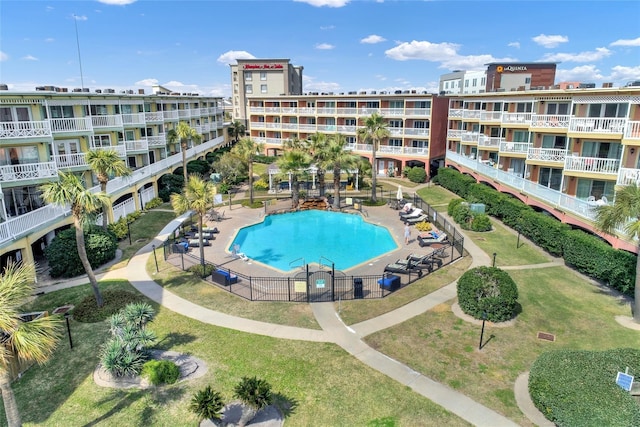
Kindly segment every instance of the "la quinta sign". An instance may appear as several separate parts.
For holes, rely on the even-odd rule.
[[[498,73],[507,72],[526,71],[527,71],[527,67],[525,66],[498,66],[497,65],[496,70]]]
[[[281,64],[271,63],[272,64],[266,63],[264,64],[245,64],[243,65],[244,69],[283,69],[285,65]]]

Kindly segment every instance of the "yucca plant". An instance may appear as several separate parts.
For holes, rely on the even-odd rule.
[[[239,427],[243,427],[252,420],[260,409],[270,405],[273,401],[273,396],[271,390],[271,385],[266,381],[259,378],[255,377],[243,377],[240,382],[234,389],[234,396],[242,401],[243,405],[241,418],[238,423]]]
[[[141,329],[145,327],[147,323],[152,322],[155,317],[155,312],[151,306],[151,305],[145,302],[140,302],[136,303],[132,303],[127,305],[124,310],[124,316],[128,322],[134,324]]]
[[[145,361],[142,354],[129,351],[125,348],[123,343],[120,338],[115,337],[108,341],[103,350],[101,356],[101,362],[103,367],[112,375],[116,377],[129,376],[134,376],[138,375]]]
[[[222,411],[224,407],[224,403],[219,392],[212,389],[210,385],[204,389],[200,390],[193,396],[188,409],[199,417],[199,422],[206,419],[216,420],[220,420],[222,416]]]

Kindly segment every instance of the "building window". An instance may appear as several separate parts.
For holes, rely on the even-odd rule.
[[[445,82],[445,89],[449,89],[449,82]]]
[[[261,93],[267,93],[267,86],[266,84],[262,84],[261,87]]]
[[[530,77],[526,77],[525,80],[525,84],[529,84],[531,83],[531,79]]]
[[[472,81],[472,86],[475,87],[477,86],[477,78],[474,78]]]
[[[245,74],[245,81],[252,81],[252,72],[248,71],[246,71]]]
[[[104,135],[94,135],[93,138],[93,146],[96,147],[109,147],[111,144],[110,139],[110,135],[106,134],[102,134]]]
[[[394,128],[402,128],[403,126],[403,121],[401,120],[390,120],[389,123],[389,127]]]
[[[263,81],[267,80],[267,73],[265,71],[261,71],[263,72],[260,72],[260,80]]]
[[[469,80],[465,80],[465,87],[469,87]]]
[[[482,77],[481,80],[481,86],[485,86],[486,84],[486,77]]]
[[[398,147],[402,146],[402,139],[392,138],[391,137],[388,141],[388,145],[390,146],[394,146]]]
[[[238,93],[239,87],[237,83],[235,84],[234,85],[234,93]]]
[[[245,86],[245,91],[247,94],[251,94],[253,93],[252,84],[249,84]]]

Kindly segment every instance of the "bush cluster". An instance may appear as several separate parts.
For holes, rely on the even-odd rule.
[[[74,277],[85,273],[85,271],[78,254],[75,232],[75,227],[60,231],[45,250],[45,256],[48,262],[51,277]],[[117,247],[117,238],[111,231],[106,231],[101,227],[92,225],[85,228],[84,233],[87,257],[92,268],[96,268],[114,259]]]
[[[476,183],[475,179],[450,168],[440,168],[436,181],[445,188],[464,198],[470,203],[484,203],[488,214],[500,219],[504,224],[520,232],[524,236],[554,256],[562,256],[567,264],[572,266],[580,272],[608,284],[612,288],[631,296],[634,292],[636,255],[625,251],[614,249],[597,236],[571,229],[571,227],[546,214],[538,212],[514,197],[497,191],[483,184]],[[448,208],[448,214],[452,215]]]
[[[463,229],[481,232],[492,230],[492,225],[489,216],[485,214],[479,214],[472,212],[469,204],[464,201],[464,199],[452,199],[449,203],[447,211],[454,221],[460,225]]]
[[[532,365],[529,376],[529,393],[536,407],[550,420],[559,426],[640,426],[640,407],[631,395],[615,383],[617,372],[624,372],[628,366],[629,374],[637,377],[640,373],[640,350],[627,348],[604,351],[560,350],[543,353]]]
[[[146,203],[144,208],[147,210],[153,209],[163,204],[163,200],[159,197],[155,197]]]
[[[418,183],[425,183],[427,175],[425,169],[421,167],[415,166],[417,167],[411,167],[405,168],[407,177],[411,182]]]
[[[104,304],[101,308],[97,307],[95,296],[92,293],[84,298],[80,303],[76,305],[73,311],[74,320],[86,323],[94,323],[103,321],[112,315],[120,311],[127,305],[134,302],[138,302],[142,299],[140,295],[125,290],[117,289],[110,289],[102,292]]]
[[[150,360],[143,364],[142,372],[142,376],[148,379],[150,383],[154,385],[167,384],[174,384],[178,379],[180,375],[180,369],[174,362],[167,360]]]
[[[173,193],[181,193],[184,186],[184,178],[181,172],[176,171],[174,174],[167,174],[162,176],[159,182],[159,187],[158,196],[165,202],[170,202],[170,195]]]
[[[266,190],[269,188],[269,184],[267,180],[263,178],[257,179],[259,180],[254,181],[253,185],[254,189],[259,190]]]
[[[215,266],[211,264],[196,264],[188,268],[188,272],[189,271],[197,275],[202,278],[204,278],[210,275],[211,275],[215,268]]]
[[[506,271],[494,267],[477,267],[466,272],[458,279],[457,288],[458,302],[463,312],[480,320],[485,312],[487,316],[486,319],[495,322],[503,322],[511,319],[516,315],[519,305],[517,301],[518,297],[518,292],[516,284]]]

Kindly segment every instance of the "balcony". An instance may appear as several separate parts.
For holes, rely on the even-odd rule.
[[[548,148],[541,148],[538,147],[534,148],[529,148],[526,159],[535,161],[557,163],[564,163],[566,158],[568,154],[568,150],[564,149]]]
[[[503,113],[501,123],[507,125],[527,125],[531,123],[532,117],[532,113],[522,112],[517,113]]]
[[[400,127],[389,127],[387,128],[392,137],[402,137],[404,134],[404,128]]]
[[[281,128],[284,130],[298,130],[298,123],[282,123],[281,126],[282,124]]]
[[[51,156],[55,163],[58,168],[71,168],[78,167],[87,168],[88,166],[86,159],[86,153],[76,153],[72,154],[53,155]]]
[[[386,154],[402,154],[403,152],[403,147],[401,146],[400,146],[379,145],[377,153]]]
[[[302,108],[298,108],[298,114],[306,114],[315,115],[316,112],[316,108],[314,107],[300,107]]]
[[[552,129],[556,129],[565,130],[569,128],[569,124],[571,116],[569,115],[565,115],[533,114],[531,120],[531,127],[539,128]]]
[[[407,136],[420,136],[418,137],[428,138],[430,134],[430,129],[428,128],[405,128],[403,133]]]
[[[474,132],[462,131],[460,138],[462,143],[471,144],[477,144],[478,140],[479,140],[480,134],[479,132]]]
[[[106,146],[92,146],[91,145],[90,150],[111,150],[116,151],[119,157],[126,157],[126,152],[125,145],[121,143],[120,143],[116,145]]]
[[[251,122],[250,125],[251,129],[265,129],[266,127],[266,123],[264,122]]]
[[[494,137],[484,136],[484,135],[478,138],[478,147],[481,148],[499,148],[500,145],[503,140],[503,138],[499,137]]]
[[[199,108],[193,108],[189,110],[190,112],[190,117],[199,117],[201,116],[201,112]]]
[[[466,109],[462,111],[462,118],[465,119],[479,119],[482,112],[481,110],[466,110]]]
[[[335,115],[336,113],[336,108],[317,108],[317,114],[320,115]]]
[[[341,116],[346,116],[351,115],[353,116],[357,114],[357,108],[339,108],[341,107],[337,108],[337,114]]]
[[[429,108],[408,108],[404,111],[406,116],[410,116],[417,117],[415,116],[424,117],[430,117],[431,113],[431,109]]]
[[[348,133],[355,134],[357,129],[358,128],[354,125],[338,125],[337,128],[338,132],[343,133]]]
[[[52,136],[49,121],[12,121],[10,122],[0,122],[0,139],[19,138],[50,137]]]
[[[191,117],[191,110],[187,109],[183,109],[181,110],[177,110],[179,119],[186,119]]]
[[[157,147],[165,148],[167,144],[166,138],[166,134],[163,133],[157,136],[147,136],[146,139],[149,147],[152,148],[159,148]]]
[[[311,132],[316,132],[316,124],[299,124],[299,129],[300,131]]]
[[[30,163],[15,165],[8,165],[0,166],[0,182],[17,182],[25,180],[43,179],[56,177],[58,172],[55,162],[43,162],[39,163]]]
[[[403,153],[405,154],[416,155],[427,156],[428,154],[428,147],[403,147]]]
[[[573,132],[593,134],[617,134],[622,135],[624,131],[627,119],[623,118],[594,118],[572,117],[569,124],[569,132]]]
[[[278,130],[282,129],[282,123],[278,122],[265,122],[263,125],[264,128],[271,129],[278,129]]]
[[[52,133],[89,133],[93,131],[92,123],[90,117],[81,117],[77,118],[58,118],[49,120]]]
[[[164,120],[164,116],[163,112],[148,112],[144,113],[144,119],[146,123],[162,123]]]
[[[138,126],[142,127],[146,124],[145,117],[145,113],[135,113],[133,114],[122,114],[122,124],[125,126]]]
[[[636,185],[640,186],[640,169],[628,168],[619,168],[617,181],[616,185]]]
[[[249,113],[256,113],[261,114],[265,113],[265,108],[263,107],[255,107],[251,106],[250,108],[249,106]]]
[[[172,110],[170,111],[164,111],[162,112],[163,116],[163,120],[170,120],[172,121],[177,120],[179,119],[179,115],[178,110]]]
[[[500,123],[502,118],[502,112],[500,111],[484,111],[480,113],[480,121],[485,122],[489,122]]]
[[[624,136],[625,139],[629,139],[640,140],[640,121],[629,121],[626,128]]]
[[[449,109],[449,116],[448,114],[449,119],[459,119],[463,118],[464,109]]]
[[[264,137],[252,137],[253,140],[259,143],[261,143],[271,145],[276,145],[280,146],[283,145],[286,140],[287,139],[280,138],[276,138],[268,137],[270,138]]]
[[[317,131],[320,132],[336,132],[337,128],[337,127],[335,124],[331,125],[322,124],[318,124],[317,127]]]
[[[590,157],[568,156],[565,159],[564,171],[568,171],[603,174],[610,175],[618,175],[620,163],[620,159],[614,159]]]
[[[461,139],[461,138],[463,131],[458,129],[448,129],[447,134],[447,138],[452,139]]]
[[[405,111],[401,108],[385,108],[381,109],[381,114],[385,117],[396,117],[403,116],[404,112]]]
[[[500,142],[499,151],[500,154],[504,153],[507,154],[527,154],[529,150],[532,146],[532,144],[525,142],[519,142],[503,141]]]
[[[123,120],[121,115],[101,115],[99,116],[91,116],[91,122],[94,129],[114,128],[121,129],[123,126]]]
[[[146,139],[140,140],[125,141],[126,150],[128,154],[137,153],[147,153],[149,149],[148,143]]]

